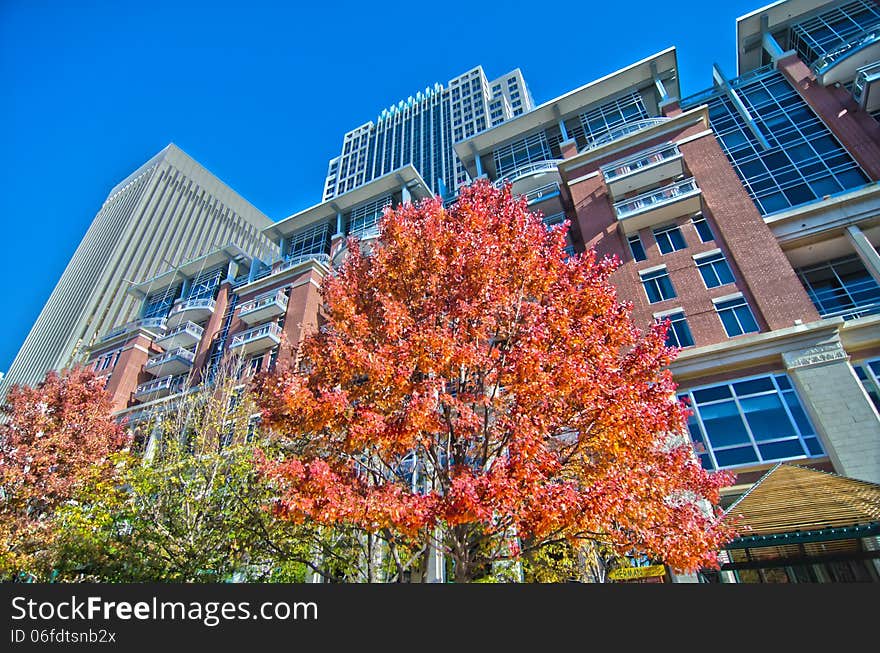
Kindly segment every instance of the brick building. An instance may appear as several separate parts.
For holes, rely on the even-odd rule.
[[[737,20],[738,77],[728,79],[716,65],[707,91],[681,99],[676,48],[670,48],[456,142],[453,151],[467,178],[486,177],[495,184],[509,183],[549,225],[569,219],[571,251],[592,248],[621,260],[614,278],[620,297],[632,302],[635,321],[645,328],[657,320],[670,320],[669,343],[683,349],[672,367],[681,398],[694,410],[688,425],[696,454],[706,468],[735,470],[738,484],[728,490],[727,504],[733,503],[773,466],[784,461],[874,484],[880,483],[880,302],[880,123],[880,7],[866,0],[828,3],[784,0]],[[320,283],[344,255],[344,235],[355,234],[369,242],[384,206],[432,196],[433,189],[409,163],[262,229],[279,253],[268,260],[231,244],[134,286],[129,292],[143,302],[139,321],[108,331],[90,353],[97,370],[106,371],[119,415],[134,418],[173,403],[175,395],[209,381],[222,361],[236,355],[246,370],[266,370],[289,355],[287,348],[318,324]],[[874,539],[857,540],[863,576],[878,580]]]

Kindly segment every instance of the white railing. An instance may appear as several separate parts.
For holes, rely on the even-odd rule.
[[[880,28],[876,27],[868,31],[863,31],[859,36],[840,46],[822,55],[812,65],[811,67],[815,75],[820,75],[835,64],[839,59],[844,58],[848,53],[862,49],[871,45],[880,39]]]
[[[284,292],[279,290],[273,294],[251,300],[242,304],[240,308],[240,317],[273,304],[278,304],[282,309],[286,309],[288,303],[288,299]]]
[[[201,298],[199,299],[189,299],[173,306],[169,314],[169,317],[188,310],[205,308],[213,311],[215,307],[215,301],[210,298]]]
[[[610,181],[616,178],[628,175],[634,172],[655,166],[664,162],[682,156],[677,144],[665,144],[613,162],[601,167],[602,172],[606,180]]]
[[[545,185],[524,194],[527,202],[530,203],[543,199],[543,198],[552,196],[559,193],[559,182],[553,182],[553,183]]]
[[[693,177],[675,183],[614,204],[619,220],[629,215],[669,203],[694,194],[700,191]]]
[[[494,182],[494,186],[498,188],[502,188],[506,181],[513,183],[524,177],[540,173],[557,171],[559,165],[564,161],[560,159],[551,159],[528,164],[515,169],[512,172],[503,174],[499,179]]]
[[[254,340],[268,336],[273,336],[280,340],[282,331],[281,327],[274,323],[270,323],[239,333],[233,337],[230,347],[233,348],[242,346]]]
[[[146,319],[136,320],[115,328],[110,331],[101,338],[102,341],[111,339],[125,333],[132,332],[139,329],[143,329],[151,331],[162,331],[165,327],[165,318],[144,318]]]
[[[145,395],[169,389],[169,393],[180,391],[183,387],[186,377],[183,375],[169,375],[137,386],[135,395]]]
[[[590,139],[582,151],[590,150],[618,139],[629,134],[653,127],[662,124],[670,119],[667,118],[648,118],[624,124],[605,133]]]
[[[330,258],[328,254],[321,253],[319,254],[307,254],[281,259],[273,263],[271,270],[272,274],[284,271],[302,264],[311,260],[321,263],[329,268],[330,266]]]
[[[160,339],[162,340],[169,339],[183,332],[190,332],[196,339],[201,339],[204,329],[196,323],[188,321],[179,325],[168,331],[166,331]]]
[[[187,361],[191,364],[194,360],[195,355],[193,352],[181,347],[178,347],[162,354],[150,358],[146,363],[145,368],[155,367],[171,360],[175,358],[179,358]]]

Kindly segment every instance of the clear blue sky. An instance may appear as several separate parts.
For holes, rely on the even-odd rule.
[[[344,132],[376,117],[380,110],[436,82],[443,82],[479,64],[491,79],[519,66],[538,104],[672,45],[677,46],[683,95],[709,87],[713,61],[731,76],[735,67],[735,19],[767,3],[761,0],[596,3],[583,1],[457,3],[434,2],[248,1],[175,2],[0,0],[0,213],[5,251],[0,260],[5,316],[0,323],[0,372],[8,367],[109,190],[172,140],[275,221],[319,201],[328,159],[338,154]]]

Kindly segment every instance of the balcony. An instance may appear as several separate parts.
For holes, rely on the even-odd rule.
[[[560,186],[558,182],[553,182],[524,194],[525,199],[530,206],[544,201],[559,196],[560,192]]]
[[[612,196],[618,198],[626,194],[655,185],[665,180],[679,177],[684,174],[683,158],[677,145],[673,143],[668,143],[642,151],[634,155],[613,162],[601,167],[605,182]]]
[[[135,400],[142,402],[149,401],[181,392],[185,386],[186,376],[173,376],[169,375],[137,386],[135,393]]]
[[[169,375],[179,375],[189,371],[192,368],[195,356],[193,352],[180,347],[168,351],[164,353],[150,358],[144,366],[145,371],[157,377],[161,377]]]
[[[880,110],[880,60],[871,64],[862,67],[858,69],[854,83],[853,90],[853,96],[860,108],[869,113],[874,113]]]
[[[320,263],[329,269],[330,265],[330,258],[328,254],[320,253],[314,254],[307,254],[281,259],[277,261],[272,265],[271,274],[276,274],[306,263],[312,261]]]
[[[621,126],[599,135],[589,140],[586,145],[580,152],[588,151],[600,147],[624,137],[637,132],[655,127],[664,123],[670,119],[663,117],[661,118],[649,118],[626,123]]]
[[[233,338],[230,345],[230,349],[242,354],[247,355],[268,350],[280,344],[282,329],[276,323],[271,323],[236,334]]]
[[[561,178],[557,167],[563,161],[554,159],[527,164],[499,177],[493,184],[499,189],[508,181],[512,184],[511,190],[513,195],[529,195],[543,188],[547,188],[554,185],[558,188]]]
[[[175,327],[186,321],[191,321],[196,323],[205,321],[213,314],[215,306],[215,301],[210,298],[203,298],[199,299],[189,299],[176,304],[172,307],[166,320],[166,327],[170,329]]]
[[[204,330],[201,326],[189,321],[180,324],[176,327],[167,331],[154,342],[166,350],[176,349],[181,347],[186,348],[190,348],[200,342]]]
[[[101,339],[102,342],[111,340],[123,335],[133,333],[139,330],[147,331],[155,337],[159,337],[166,328],[166,323],[165,318],[157,318],[147,318],[133,321],[120,326],[113,329],[104,335]]]
[[[621,227],[626,234],[633,233],[640,229],[663,223],[682,216],[701,211],[701,191],[693,178],[688,178],[634,197],[614,203],[614,208]]]
[[[242,304],[240,308],[239,318],[248,325],[255,325],[284,314],[286,311],[288,303],[288,299],[284,292],[279,290],[273,294],[255,299]]]
[[[855,39],[821,56],[813,63],[811,67],[819,83],[825,86],[837,83],[843,84],[852,81],[857,75],[859,69],[880,60],[880,27],[876,27],[868,31],[864,32]]]

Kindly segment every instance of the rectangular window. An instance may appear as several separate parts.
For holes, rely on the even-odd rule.
[[[225,266],[218,266],[218,267],[201,273],[192,280],[190,285],[189,290],[186,294],[186,299],[200,299],[213,298],[217,287],[220,283],[222,277],[225,271]]]
[[[678,396],[692,412],[688,420],[688,427],[695,450],[704,468],[713,469],[824,455],[824,451],[791,383],[785,374],[754,377],[690,390]]]
[[[668,254],[674,251],[682,250],[686,248],[686,244],[680,229],[677,225],[671,225],[666,227],[656,228],[653,232],[659,248],[662,254]]]
[[[734,282],[734,277],[730,268],[721,250],[693,257],[707,288],[713,288]]]
[[[640,277],[646,292],[649,302],[654,303],[677,297],[667,271],[664,265],[662,268],[657,269],[640,273]]]
[[[864,361],[859,364],[854,364],[853,367],[858,377],[876,408],[880,411],[880,359],[876,359],[871,361]]]
[[[656,316],[657,322],[663,322],[668,319],[670,323],[667,333],[666,342],[666,346],[683,348],[694,345],[694,341],[685,316],[684,312],[681,310]]]
[[[627,239],[634,261],[643,261],[647,259],[646,252],[640,237],[638,234],[631,234]]]
[[[167,287],[161,291],[150,294],[144,300],[144,305],[142,313],[142,317],[145,319],[157,317],[166,317],[173,302],[179,296],[181,289],[181,285]]]
[[[359,206],[353,209],[348,219],[348,234],[362,238],[366,236],[371,236],[378,231],[377,225],[386,207],[391,205],[392,201],[391,194],[373,201]]]
[[[880,287],[857,256],[853,255],[797,269],[796,271],[808,294],[822,317],[842,316],[845,320],[853,319],[880,312]]]
[[[705,217],[700,215],[693,219],[693,223],[702,243],[709,242],[714,240],[714,235]]]
[[[714,302],[715,308],[723,324],[728,337],[733,337],[748,333],[758,332],[759,328],[744,297],[740,295],[737,297]]]
[[[95,361],[94,368],[95,371],[100,372],[115,367],[123,350],[119,349],[114,351],[103,354]]]
[[[330,241],[330,223],[322,223],[299,231],[295,233],[285,241],[282,253],[283,257],[288,259],[329,253]]]

